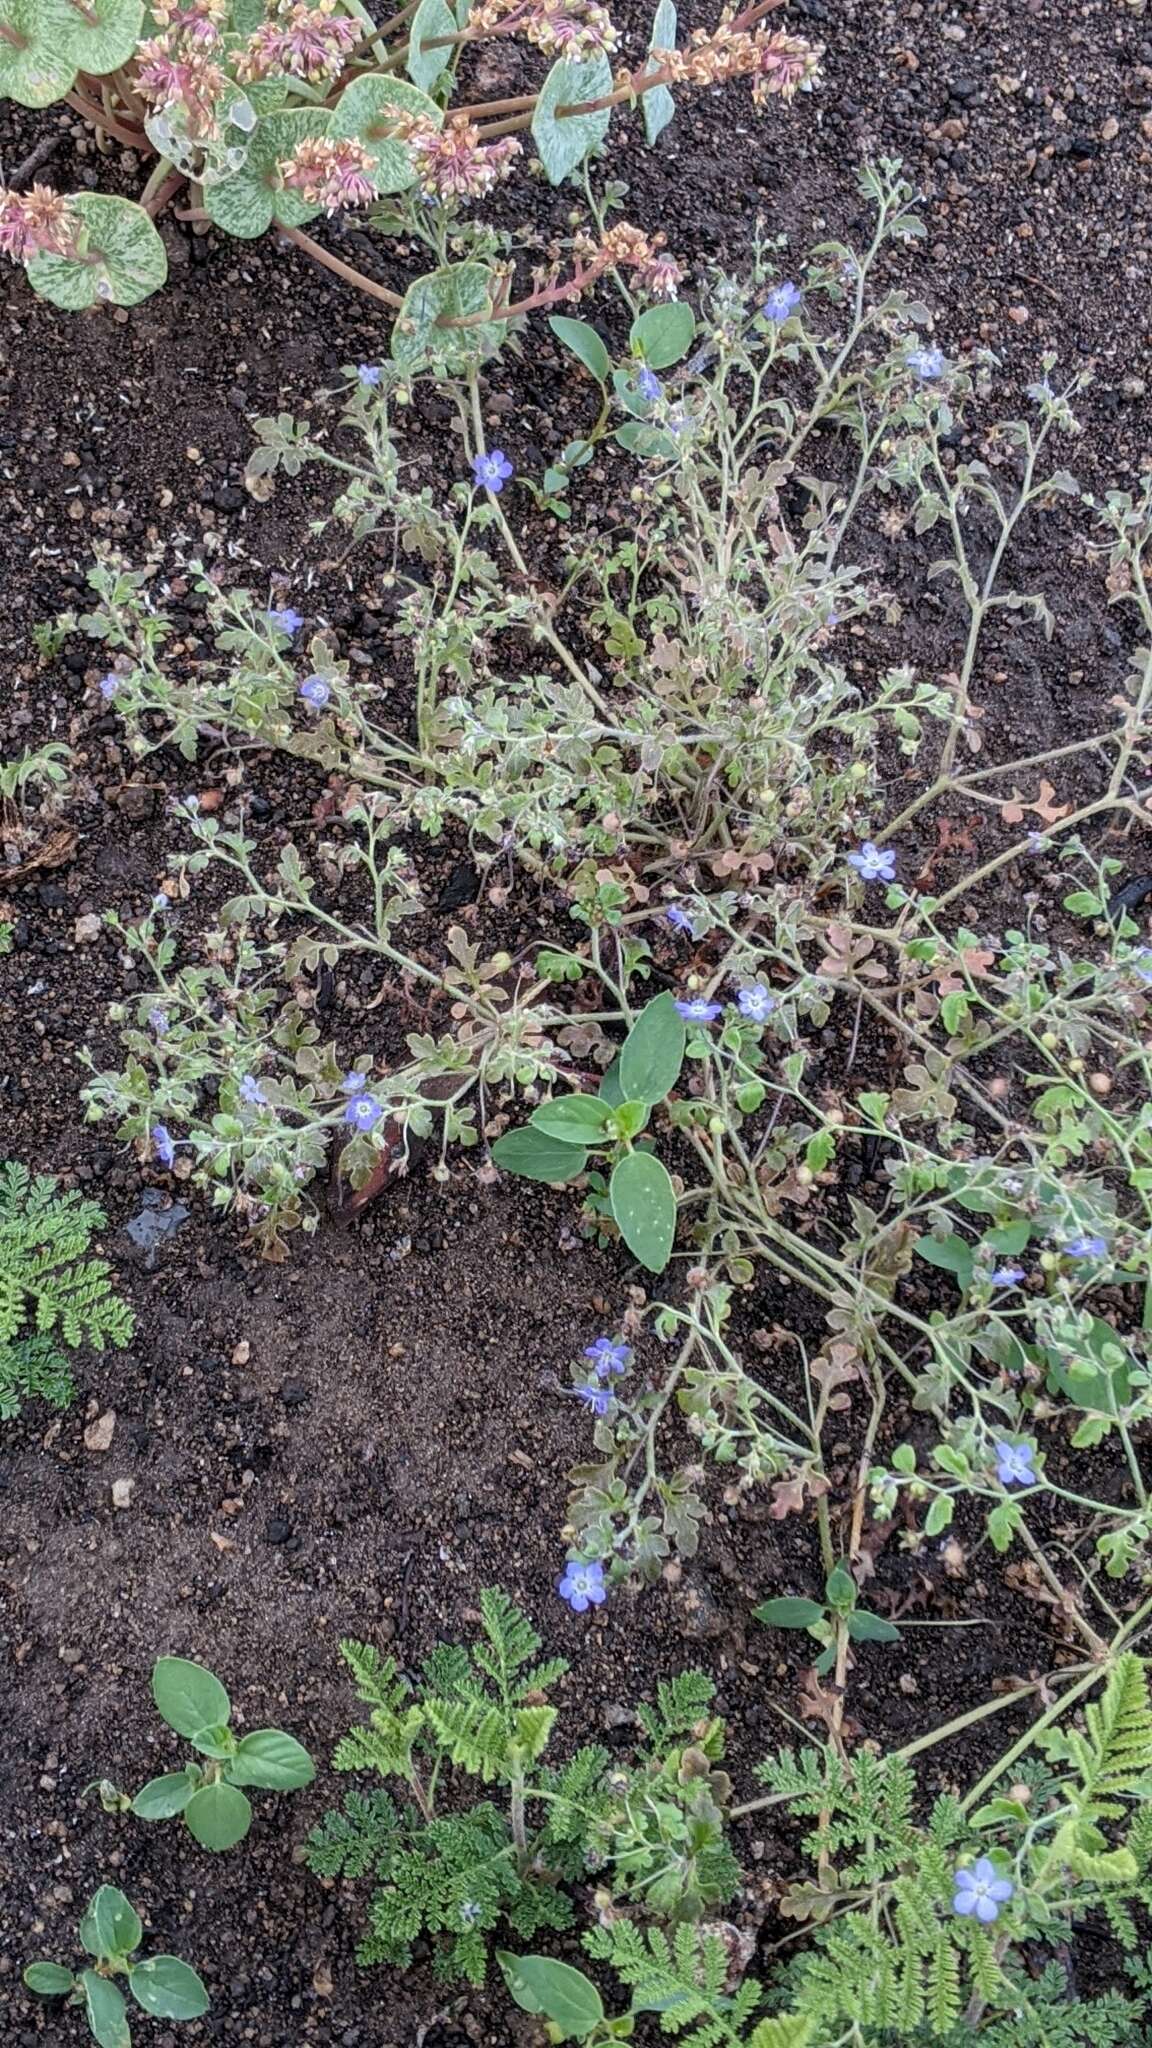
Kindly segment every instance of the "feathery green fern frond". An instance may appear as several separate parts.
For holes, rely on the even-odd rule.
[[[15,1345],[21,1339],[52,1334],[72,1349],[87,1341],[100,1348],[110,1344],[122,1348],[131,1341],[135,1324],[130,1306],[113,1293],[108,1262],[86,1257],[93,1234],[107,1219],[98,1204],[71,1191],[60,1192],[52,1178],[32,1175],[19,1161],[0,1163],[0,1346]]]
[[[390,1796],[380,1789],[365,1795],[353,1790],[346,1795],[341,1811],[330,1810],[311,1832],[305,1846],[305,1859],[310,1870],[319,1876],[357,1878],[385,1870],[401,1832],[401,1818]]]
[[[1100,1698],[1086,1706],[1084,1732],[1070,1731],[1066,1737],[1069,1757],[1079,1772],[1083,1799],[1097,1814],[1123,1811],[1114,1802],[1148,1792],[1152,1764],[1152,1708],[1143,1660],[1131,1652],[1117,1658]]]
[[[11,1420],[19,1414],[24,1402],[39,1398],[58,1410],[67,1407],[75,1396],[75,1385],[67,1362],[49,1337],[33,1335],[11,1344],[0,1344],[0,1420]]]

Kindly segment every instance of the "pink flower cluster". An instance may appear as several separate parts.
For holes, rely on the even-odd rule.
[[[0,251],[18,263],[40,254],[68,255],[74,252],[79,223],[66,197],[41,184],[34,184],[26,195],[0,189]]]
[[[601,0],[526,0],[480,0],[468,17],[468,30],[473,33],[522,34],[528,42],[545,53],[579,60],[616,49],[619,34]]]
[[[331,214],[343,209],[367,205],[377,196],[372,177],[373,157],[364,146],[353,138],[334,139],[317,137],[302,139],[290,157],[280,164],[280,176],[285,186],[298,192],[311,204],[318,205]]]
[[[275,17],[256,29],[237,58],[237,76],[245,81],[259,80],[276,74],[293,76],[316,83],[335,77],[341,71],[347,54],[364,33],[362,27],[349,17],[335,12],[337,0],[278,0]]]
[[[483,197],[509,173],[522,145],[516,137],[507,137],[488,145],[482,144],[478,127],[469,120],[450,120],[441,130],[429,119],[419,116],[400,120],[396,133],[405,141],[415,167],[420,188],[428,196],[442,203]]]
[[[160,0],[152,9],[159,34],[139,45],[136,56],[136,86],[141,95],[161,111],[179,107],[188,137],[205,141],[215,139],[220,131],[215,105],[229,82],[217,59],[222,50],[228,11],[226,0]]]

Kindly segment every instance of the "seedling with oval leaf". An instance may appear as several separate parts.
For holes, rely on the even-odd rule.
[[[493,1160],[504,1169],[546,1183],[569,1183],[585,1172],[590,1155],[603,1155],[608,1159],[607,1208],[629,1250],[649,1271],[660,1272],[669,1264],[676,1227],[677,1197],[670,1175],[643,1136],[654,1108],[666,1099],[679,1077],[686,1047],[686,1027],[670,994],[656,996],[641,1012],[595,1096],[575,1093],[538,1104],[527,1125],[503,1135],[492,1148]]]
[[[79,1925],[79,1943],[92,1959],[91,1965],[77,1972],[54,1962],[39,1961],[26,1966],[22,1979],[29,1990],[44,1998],[66,1997],[68,2004],[84,2008],[92,2038],[103,2048],[132,2048],[127,2001],[114,1979],[122,1975],[137,2006],[154,2018],[179,2021],[200,2018],[209,2008],[209,1997],[197,1972],[175,1956],[161,1954],[138,1960],[135,1956],[143,1936],[143,1924],[131,1903],[120,1890],[105,1884],[93,1896]]]
[[[295,1738],[278,1729],[258,1729],[238,1738],[230,1726],[231,1704],[224,1686],[207,1668],[177,1657],[158,1658],[152,1674],[152,1696],[163,1719],[207,1760],[203,1763],[189,1761],[182,1769],[147,1782],[133,1798],[104,1781],[96,1788],[107,1811],[130,1811],[143,1821],[158,1822],[181,1816],[200,1846],[213,1851],[229,1850],[246,1836],[253,1814],[244,1787],[286,1792],[310,1783],[316,1771],[309,1753]]]
[[[900,1641],[901,1632],[895,1624],[857,1605],[857,1589],[855,1581],[843,1565],[837,1564],[827,1578],[823,1603],[801,1597],[781,1597],[768,1600],[754,1610],[755,1618],[768,1626],[786,1629],[803,1629],[823,1646],[813,1668],[820,1677],[828,1674],[835,1666],[842,1640],[890,1643]]]

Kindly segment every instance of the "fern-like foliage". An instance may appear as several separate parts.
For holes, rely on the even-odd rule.
[[[1115,1660],[1100,1698],[1086,1706],[1083,1730],[1069,1729],[1045,1741],[1047,1755],[1071,1764],[1078,1776],[1080,1809],[1085,1818],[1118,1818],[1125,1810],[1123,1800],[1146,1797],[1152,1790],[1152,1708],[1143,1661],[1128,1652]]]
[[[755,2018],[764,1998],[760,1982],[746,1977],[734,1993],[728,1987],[730,1956],[723,1939],[715,1932],[681,1923],[670,1936],[658,1928],[641,1929],[626,1918],[589,1930],[583,1938],[586,1951],[594,1958],[610,1965],[632,1995],[632,2009],[658,2014],[662,2032],[683,2037],[682,2048],[807,2048],[817,2040],[814,2021],[807,2015],[797,2013]]]
[[[0,1419],[16,1415],[24,1399],[37,1396],[64,1407],[74,1392],[68,1370],[56,1344],[74,1348],[87,1341],[99,1347],[129,1344],[135,1327],[130,1307],[113,1292],[108,1262],[86,1257],[93,1234],[107,1220],[99,1205],[72,1192],[59,1193],[53,1179],[32,1175],[20,1162],[0,1163]]]

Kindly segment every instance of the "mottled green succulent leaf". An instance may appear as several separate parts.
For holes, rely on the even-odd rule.
[[[65,310],[84,310],[99,303],[133,306],[151,295],[166,282],[168,267],[165,246],[147,212],[133,201],[109,195],[85,193],[70,196],[70,206],[81,222],[81,245],[76,256],[41,254],[30,258],[25,268],[36,293]]]

